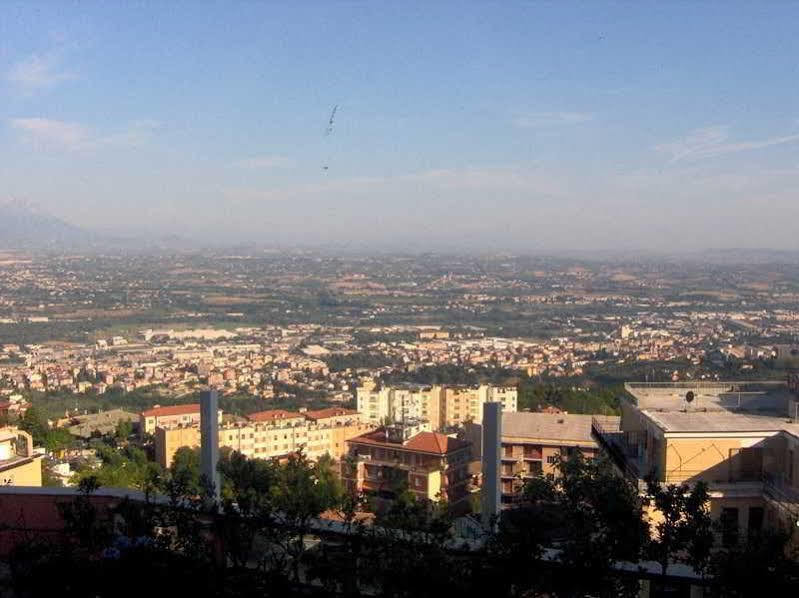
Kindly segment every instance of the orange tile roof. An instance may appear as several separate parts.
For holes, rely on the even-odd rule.
[[[142,412],[141,415],[145,417],[160,417],[176,415],[192,414],[200,412],[200,404],[186,404],[182,405],[178,405],[161,407],[156,407]]]
[[[467,442],[438,433],[430,432],[420,432],[401,444],[394,442],[386,441],[384,430],[380,429],[348,440],[347,443],[361,443],[414,451],[443,455],[470,446]]]
[[[278,419],[283,419],[302,418],[303,414],[279,409],[251,413],[246,417],[251,421],[259,422],[272,421]]]
[[[440,454],[445,454],[468,446],[467,442],[438,433],[430,432],[421,432],[406,441],[405,446],[414,450],[418,450],[424,452],[428,452]]]
[[[331,407],[312,411],[309,411],[304,414],[307,418],[314,420],[340,416],[353,415],[357,415],[358,411],[355,410],[337,407]]]

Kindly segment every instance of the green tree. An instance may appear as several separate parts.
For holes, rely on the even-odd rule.
[[[750,535],[745,542],[719,551],[713,555],[710,566],[713,582],[712,587],[715,595],[733,598],[758,598],[762,596],[782,596],[795,595],[799,588],[799,554],[796,548],[791,546],[791,534],[778,531],[763,531]]]
[[[190,496],[200,495],[203,490],[201,482],[201,457],[199,448],[185,447],[179,447],[174,455],[172,462],[169,467],[169,478],[179,485],[182,492]]]
[[[656,532],[649,544],[649,556],[660,564],[662,575],[666,574],[668,564],[679,559],[690,562],[700,573],[705,567],[712,548],[712,531],[708,505],[709,501],[707,486],[704,482],[699,482],[691,486],[685,483],[677,485],[661,483],[650,475],[647,479],[647,492],[646,503],[656,509],[658,518],[654,527]]]
[[[46,419],[42,413],[38,408],[31,406],[24,413],[19,422],[19,427],[30,434],[33,438],[34,443],[41,445],[44,441],[49,430],[49,426]]]
[[[100,461],[100,467],[96,469],[84,466],[73,476],[74,481],[78,483],[85,479],[92,478],[102,487],[109,487],[132,488],[144,491],[151,491],[161,486],[162,470],[158,464],[148,460],[147,455],[143,450],[133,446],[128,446],[123,449],[116,449],[107,445],[101,444],[97,449],[97,456]]]
[[[115,430],[114,437],[119,441],[124,441],[128,439],[133,433],[133,425],[131,421],[127,420],[120,420],[117,424]]]
[[[300,582],[300,567],[305,551],[305,540],[310,531],[310,521],[325,511],[337,507],[343,492],[341,485],[333,471],[332,459],[321,457],[316,463],[312,463],[300,452],[289,456],[286,462],[277,468],[275,482],[271,489],[272,506],[277,511],[290,534],[283,539],[282,546],[291,559],[294,582]]]
[[[642,504],[635,486],[623,477],[617,475],[606,461],[585,459],[577,450],[567,459],[560,460],[557,466],[559,475],[553,478],[540,476],[527,481],[523,493],[523,502],[519,509],[533,511],[527,516],[538,522],[539,536],[558,549],[561,569],[553,570],[548,577],[549,587],[558,595],[580,595],[596,593],[603,595],[626,595],[637,591],[621,580],[615,572],[614,563],[619,560],[636,561],[640,558],[647,536],[647,526],[643,516]]]

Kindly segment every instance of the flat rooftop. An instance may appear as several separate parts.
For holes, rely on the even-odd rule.
[[[718,411],[698,412],[694,411],[682,412],[661,412],[644,410],[645,414],[667,432],[757,432],[772,433],[782,430],[788,431],[799,437],[799,423],[794,423],[786,417],[779,417],[737,412],[722,412]]]
[[[690,411],[718,411],[749,412],[778,416],[787,415],[788,401],[794,396],[784,382],[710,382],[698,381],[696,382],[662,383],[626,383],[625,388],[636,400],[638,407],[642,410],[662,411],[666,412],[677,411],[684,411],[687,404]],[[689,405],[686,401],[686,394],[691,391],[695,398]]]
[[[502,417],[502,438],[513,438],[558,441],[569,441],[585,443],[590,445],[594,444],[592,436],[592,422],[594,418],[601,419],[604,426],[608,429],[619,429],[620,418],[616,416],[597,416],[578,414],[556,414],[532,412],[503,412]]]
[[[799,423],[794,423],[789,417],[789,402],[797,399],[784,382],[775,381],[757,382],[698,382],[666,383],[626,383],[625,388],[635,399],[640,410],[666,432],[691,432],[724,433],[734,432],[755,433],[759,432],[772,433],[783,430],[799,436]],[[685,399],[689,390],[695,396],[690,403]]]

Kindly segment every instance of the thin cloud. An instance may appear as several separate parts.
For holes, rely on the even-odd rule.
[[[684,160],[699,160],[744,151],[760,149],[791,143],[799,142],[799,134],[781,136],[758,140],[731,142],[730,138],[729,125],[707,127],[695,130],[690,133],[684,138],[655,146],[655,150],[666,153],[671,155],[669,163],[674,163]]]
[[[7,76],[8,81],[24,94],[30,94],[35,92],[49,90],[61,83],[75,78],[75,74],[64,67],[62,54],[59,50],[42,54],[34,54],[12,66]]]
[[[26,139],[34,143],[70,150],[76,149],[86,142],[89,136],[87,128],[79,124],[44,118],[35,117],[31,118],[14,118],[10,120],[11,127],[23,133]]]
[[[352,177],[313,183],[306,183],[263,189],[231,188],[223,192],[227,199],[236,203],[270,201],[293,201],[310,198],[327,197],[335,194],[347,197],[360,196],[379,196],[395,193],[412,193],[416,195],[426,192],[435,194],[455,192],[476,193],[494,192],[532,194],[542,198],[567,197],[569,187],[563,181],[563,177],[511,167],[499,168],[475,168],[431,170],[385,177],[375,176]]]
[[[278,155],[263,155],[259,156],[255,156],[235,161],[232,165],[239,168],[254,169],[266,169],[287,168],[293,165],[292,160],[284,156]]]
[[[94,132],[87,126],[77,123],[39,117],[15,118],[9,120],[10,126],[21,133],[23,140],[40,148],[68,151],[84,151],[110,147],[134,147],[142,144],[151,138],[160,125],[156,121],[148,120],[137,121],[129,124],[122,129],[108,134],[98,134]]]
[[[572,125],[583,123],[593,120],[593,115],[588,113],[576,112],[537,112],[517,117],[514,121],[514,125],[520,128],[536,128],[557,126]]]

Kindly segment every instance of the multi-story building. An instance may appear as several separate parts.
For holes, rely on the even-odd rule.
[[[395,425],[386,427],[358,436],[347,441],[349,458],[343,464],[342,473],[350,489],[364,492],[375,500],[377,509],[383,508],[401,492],[408,490],[420,499],[445,500],[456,513],[468,510],[468,468],[470,448],[467,442],[435,432],[420,432],[408,437],[403,426]]]
[[[41,457],[35,455],[33,451],[33,441],[30,434],[13,426],[0,428],[0,485],[9,486],[42,486],[42,470]]]
[[[777,382],[699,382],[666,384],[627,384],[626,389],[637,401],[623,403],[620,431],[606,429],[600,420],[593,423],[594,431],[622,471],[644,487],[644,478],[649,475],[663,483],[693,483],[704,480],[709,486],[711,515],[722,522],[722,541],[728,545],[763,527],[788,529],[794,527],[799,518],[799,427],[797,416],[797,397],[785,384]]]
[[[526,480],[537,475],[558,475],[557,463],[562,458],[567,458],[578,449],[585,458],[594,458],[601,450],[591,430],[595,417],[590,415],[519,412],[503,413],[501,429],[501,452],[500,485],[503,505],[513,503]],[[467,423],[464,427],[462,436],[472,445],[472,460],[480,459],[482,452],[482,424]],[[619,430],[619,417],[605,416],[600,418],[606,430]]]
[[[162,407],[156,407],[142,412],[139,417],[139,430],[141,435],[150,434],[154,434],[157,427],[166,428],[171,428],[179,426],[186,426],[199,425],[200,421],[200,404],[186,404],[184,405],[178,405]],[[220,409],[219,414],[219,419],[222,420],[222,412]]]
[[[347,452],[346,440],[372,430],[374,426],[362,422],[360,414],[352,410],[335,408],[297,413],[280,410],[273,410],[251,414],[248,422],[227,423],[219,426],[219,446],[237,451],[248,457],[266,459],[283,457],[301,450],[312,460],[326,454],[338,460]],[[196,447],[200,445],[201,436],[199,426],[195,424],[164,428],[159,426],[155,432],[155,446],[156,462],[167,468],[172,462],[175,452],[181,447]]]
[[[388,422],[410,421],[420,419],[428,421],[432,430],[442,430],[458,426],[468,422],[480,422],[482,418],[482,405],[487,402],[502,402],[504,412],[515,412],[517,408],[517,391],[515,387],[501,387],[485,385],[475,386],[406,385],[391,387],[378,387],[374,381],[370,380],[357,389],[357,407],[367,420],[379,425]]]

